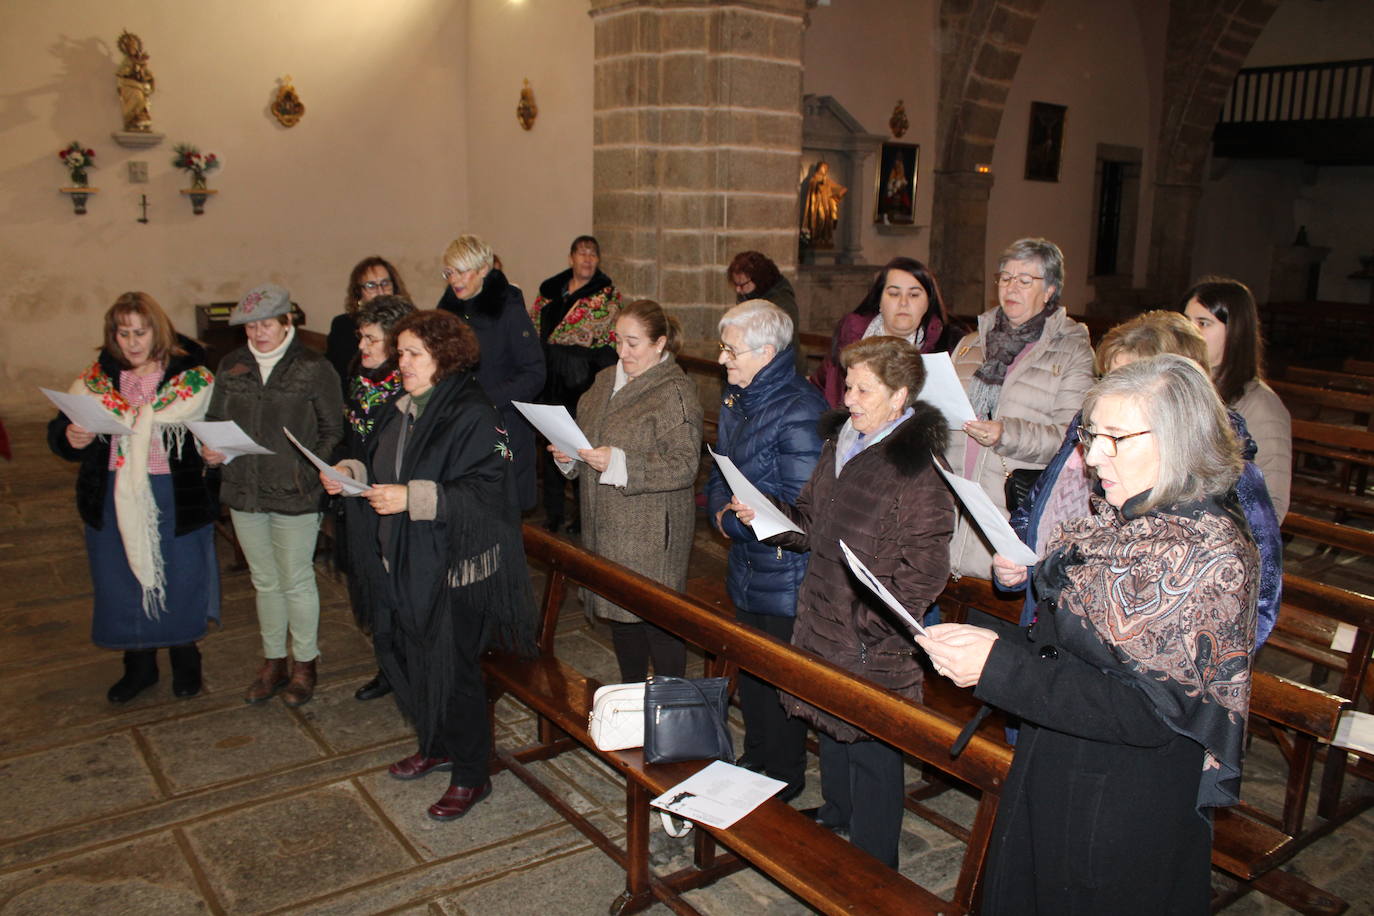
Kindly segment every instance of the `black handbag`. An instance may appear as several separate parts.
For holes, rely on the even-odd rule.
[[[1021,468],[1007,472],[1004,483],[1004,493],[1008,512],[1013,513],[1025,503],[1044,469],[1034,468]]]
[[[733,760],[733,743],[725,723],[728,706],[728,678],[689,679],[653,676],[644,683],[644,738],[643,755],[646,763],[661,763],[705,759]]]

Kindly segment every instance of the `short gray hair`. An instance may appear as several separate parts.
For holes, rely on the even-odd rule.
[[[1081,411],[1085,423],[1089,423],[1095,406],[1102,398],[1112,396],[1128,399],[1141,411],[1159,449],[1159,478],[1142,510],[1163,506],[1226,494],[1236,483],[1243,468],[1242,452],[1224,407],[1209,376],[1195,361],[1176,354],[1162,354],[1136,361],[1107,375],[1089,391]]]
[[[1023,238],[1014,242],[1003,251],[998,261],[998,272],[1011,260],[1036,260],[1041,266],[1047,286],[1052,286],[1054,291],[1047,303],[1048,308],[1054,308],[1059,302],[1064,280],[1064,260],[1062,252],[1056,244],[1044,238]]]
[[[765,299],[750,299],[730,308],[718,322],[718,331],[722,334],[726,327],[732,326],[742,328],[745,349],[754,349],[769,345],[773,347],[776,355],[791,345],[793,330],[792,318],[782,309]]]
[[[494,263],[494,252],[487,243],[475,235],[466,234],[458,237],[447,246],[442,259],[446,266],[460,271],[475,270],[492,267]]]

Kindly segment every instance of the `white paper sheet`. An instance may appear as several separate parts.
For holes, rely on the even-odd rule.
[[[1335,746],[1346,748],[1368,754],[1374,754],[1374,715],[1350,710],[1343,712],[1331,743]]]
[[[1357,628],[1345,623],[1338,623],[1330,645],[1333,650],[1348,653],[1353,649],[1355,638],[1358,632]]]
[[[708,445],[708,450],[717,463],[732,494],[741,502],[753,509],[756,514],[751,526],[757,539],[764,540],[786,531],[802,532],[802,530],[773,505],[769,499],[743,475],[728,457],[717,454]]]
[[[103,407],[98,399],[92,395],[64,393],[40,387],[40,391],[50,399],[74,424],[82,427],[91,433],[108,435],[117,434],[128,435],[133,433],[132,428],[119,422]]]
[[[196,437],[206,446],[225,455],[224,465],[230,464],[235,457],[250,454],[271,455],[273,451],[262,446],[248,436],[235,421],[188,421],[186,425]]]
[[[575,460],[581,460],[576,456],[579,449],[593,449],[592,445],[564,405],[545,405],[526,402],[512,401],[512,405],[553,445],[562,453]]]
[[[357,496],[371,488],[336,470],[321,459],[297,440],[288,428],[283,427],[283,431],[289,440],[312,464],[325,473],[326,477],[339,482],[343,488],[343,496]]]
[[[921,400],[938,408],[945,416],[950,429],[961,429],[965,422],[977,419],[970,401],[947,352],[922,354],[926,375],[926,379],[919,396]]]
[[[919,635],[927,635],[925,628],[889,591],[852,551],[844,541],[840,539],[839,544],[847,563],[856,576],[888,606],[912,627]]]
[[[987,538],[995,551],[1008,559],[1026,566],[1031,566],[1039,562],[1039,556],[1018,538],[1008,521],[986,493],[978,484],[944,470],[937,462],[936,466],[977,526]]]
[[[717,760],[651,801],[651,805],[683,818],[721,829],[728,828],[785,787],[786,783],[722,761]]]

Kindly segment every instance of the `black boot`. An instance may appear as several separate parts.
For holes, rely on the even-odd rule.
[[[144,690],[159,681],[155,649],[125,651],[123,660],[124,664],[124,676],[107,691],[107,699],[113,704],[122,704],[131,700]]]
[[[202,690],[202,666],[201,653],[194,642],[168,648],[173,676],[173,695],[178,698],[187,698],[196,696]]]
[[[391,693],[393,689],[384,672],[379,669],[375,677],[355,691],[355,698],[360,701],[367,701],[383,697]]]

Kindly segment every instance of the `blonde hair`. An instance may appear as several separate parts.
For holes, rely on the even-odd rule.
[[[492,249],[485,241],[474,235],[466,234],[458,237],[447,246],[443,255],[445,265],[459,271],[477,270],[494,267],[494,254]]]
[[[1154,310],[1142,314],[1110,329],[1100,342],[1095,353],[1095,365],[1098,376],[1106,375],[1119,357],[1127,354],[1137,360],[1165,353],[1174,353],[1194,360],[1206,371],[1210,371],[1206,342],[1194,324],[1179,312]]]

